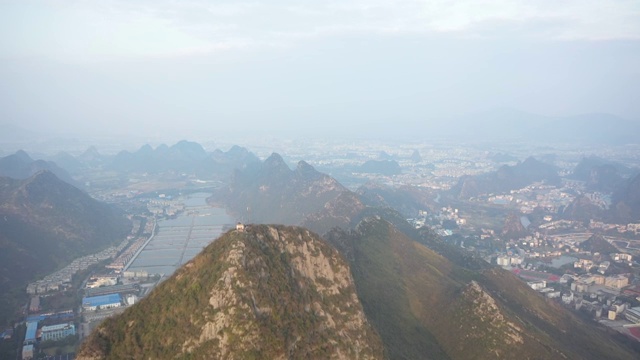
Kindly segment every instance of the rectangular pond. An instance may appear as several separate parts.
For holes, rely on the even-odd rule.
[[[229,216],[224,209],[211,207],[206,202],[206,198],[211,194],[201,193],[189,195],[183,202],[185,206],[185,211],[175,219],[159,220],[157,226],[155,234],[140,252],[127,269],[131,271],[145,271],[150,274],[160,274],[165,277],[170,276],[178,268],[193,258],[205,247],[220,236],[223,232],[235,225],[234,219]]]

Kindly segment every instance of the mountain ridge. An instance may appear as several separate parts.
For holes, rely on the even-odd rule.
[[[0,158],[0,176],[4,176],[16,179],[26,179],[43,170],[47,170],[53,173],[62,180],[76,187],[81,188],[80,184],[73,179],[66,170],[58,166],[55,162],[42,160],[35,160],[28,155],[25,151],[20,150],[15,153],[2,158]]]
[[[95,330],[80,349],[77,359],[116,359],[124,357],[139,357],[166,358],[185,357],[197,359],[231,358],[246,359],[324,358],[329,359],[382,359],[382,344],[362,312],[347,264],[339,253],[318,236],[303,228],[268,225],[247,225],[243,231],[231,230],[212,243],[202,252],[154,290],[149,296],[117,317],[108,319]],[[177,327],[181,328],[180,332],[169,332]]]
[[[442,255],[415,241],[381,217],[365,218],[354,230],[347,231],[336,229],[327,235],[327,240],[339,249],[350,263],[357,289],[365,312],[379,332],[391,359],[441,359],[550,358],[589,359],[612,358],[625,359],[633,357],[633,351],[610,337],[601,327],[590,325],[557,304],[548,302],[512,274],[486,263],[481,267],[463,267],[459,263],[467,263],[463,256],[455,256],[459,249],[444,246]],[[438,241],[424,239],[422,243]],[[419,348],[426,345],[429,350]]]
[[[80,256],[95,252],[117,242],[122,241],[130,229],[130,223],[123,213],[106,204],[99,202],[80,190],[61,180],[49,171],[42,171],[27,179],[19,180],[0,176],[0,289],[0,293],[8,294],[10,290],[24,287],[37,276],[46,274]],[[12,299],[1,297],[2,309],[8,311],[13,308]],[[2,324],[9,314],[3,313]]]

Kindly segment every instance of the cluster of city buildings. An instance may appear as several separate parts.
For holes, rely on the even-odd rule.
[[[151,200],[147,203],[147,207],[148,211],[154,215],[159,216],[174,216],[181,212],[183,212],[185,208],[185,204],[180,201],[172,200],[162,193],[159,198]]]
[[[77,272],[85,270],[91,266],[108,259],[114,257],[127,246],[128,240],[125,240],[117,246],[110,247],[98,253],[89,255],[73,260],[72,263],[60,270],[48,275],[44,278],[35,282],[28,284],[26,290],[28,294],[40,294],[52,291],[58,291],[69,286],[72,280],[72,278]]]
[[[443,207],[438,211],[431,214],[426,210],[419,210],[418,217],[405,219],[417,229],[428,224],[441,236],[450,236],[453,232],[449,229],[442,227],[446,220],[456,224],[458,226],[466,225],[467,221],[466,219],[460,216],[458,209],[450,207]]]
[[[35,358],[35,346],[41,342],[52,341],[59,341],[71,336],[76,335],[76,328],[73,322],[74,314],[71,310],[54,313],[48,313],[31,315],[27,317],[25,336],[23,341],[22,356],[23,360],[31,359]],[[39,325],[44,322],[49,325]]]
[[[629,285],[629,274],[609,276],[587,274],[576,276],[564,274],[557,283],[553,286],[544,280],[531,281],[527,282],[528,286],[549,298],[559,298],[561,302],[568,306],[574,306],[576,310],[589,313],[597,319],[604,318],[611,320],[618,320],[623,318],[640,325],[640,307],[631,307],[630,303],[620,298],[621,290]]]
[[[144,245],[148,238],[146,237],[139,237],[123,252],[109,264],[105,266],[108,269],[113,270],[117,273],[121,272],[125,268],[128,263]]]
[[[94,275],[90,276],[86,283],[85,288],[96,288],[100,287],[116,285],[118,281],[118,277],[113,274],[105,274],[101,275]]]
[[[636,235],[640,234],[640,224],[636,223],[620,224],[612,224],[606,223],[599,221],[595,221],[592,219],[589,223],[589,228],[593,230],[610,231],[615,231],[621,234],[629,233],[630,234]]]
[[[493,194],[481,195],[473,198],[472,201],[476,202],[513,207],[517,208],[522,214],[530,214],[537,208],[542,208],[549,212],[554,213],[563,206],[567,206],[576,197],[561,189],[541,183],[535,183],[517,190],[512,190],[506,194]]]

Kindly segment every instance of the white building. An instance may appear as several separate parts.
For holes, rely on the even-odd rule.
[[[43,326],[41,330],[41,335],[42,341],[48,341],[46,340],[56,341],[60,340],[68,336],[75,335],[75,325],[70,323],[61,324],[48,326]]]
[[[628,285],[629,284],[628,279],[626,276],[622,275],[617,275],[613,276],[607,277],[605,279],[605,286],[608,287],[613,288],[620,289]]]
[[[130,306],[135,304],[137,300],[137,296],[132,294],[128,295],[127,295],[126,299],[125,297],[126,304]]]
[[[541,280],[539,281],[535,281],[527,282],[528,286],[529,286],[534,290],[538,291],[545,288],[547,284],[545,280]]]
[[[551,299],[552,298],[559,298],[561,296],[561,292],[559,291],[551,291],[553,292],[548,292],[546,295],[546,297]]]
[[[613,254],[613,260],[617,262],[631,262],[633,258],[633,256],[629,254],[623,253],[616,253],[618,254]]]
[[[496,260],[498,266],[509,266],[510,264],[510,257],[505,255],[500,255],[502,256],[498,256]]]

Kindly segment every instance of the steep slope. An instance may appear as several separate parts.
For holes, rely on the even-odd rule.
[[[119,316],[107,320],[97,328],[81,347],[77,359],[168,358],[220,359],[381,359],[383,354],[380,340],[367,321],[357,297],[348,265],[337,252],[316,235],[302,228],[260,225],[251,225],[244,231],[233,230],[222,236],[160,286],[148,297]]]
[[[502,231],[503,236],[508,239],[517,239],[526,236],[527,232],[521,221],[520,215],[516,213],[511,213],[506,217]]]
[[[365,312],[379,332],[390,359],[470,359],[554,359],[558,358],[579,359],[632,359],[635,354],[612,339],[602,328],[586,323],[558,305],[548,302],[511,274],[488,265],[477,266],[473,260],[469,262],[471,269],[460,265],[468,263],[464,256],[455,256],[456,250],[441,248],[448,257],[453,254],[454,262],[412,240],[385,220],[374,217],[363,220],[354,231],[333,230],[326,238],[339,249],[350,262],[358,293]]]
[[[604,255],[608,255],[619,251],[602,236],[597,234],[594,234],[586,240],[578,245],[579,249],[583,251],[587,251],[591,253],[599,253]]]
[[[585,181],[587,189],[592,191],[611,192],[617,188],[622,183],[623,179],[631,175],[632,170],[621,164],[594,156],[590,156],[582,159],[576,166],[569,178]]]
[[[257,156],[245,148],[234,145],[228,151],[224,152],[221,150],[217,149],[204,160],[201,167],[196,170],[197,176],[226,178],[230,177],[236,169],[244,171],[251,171],[260,166],[261,162]]]
[[[590,220],[598,220],[603,218],[605,211],[595,204],[585,195],[579,195],[563,209],[561,215],[562,217],[570,220],[581,221],[588,224]]]
[[[611,215],[614,221],[621,223],[638,222],[640,221],[640,174],[639,174],[627,181],[613,194],[613,204],[611,208]]]
[[[282,223],[291,225],[299,224],[308,216],[324,209],[325,205],[347,190],[333,178],[317,171],[303,160],[299,162],[295,170],[289,168],[280,155],[274,153],[262,163],[258,170],[248,171],[237,171],[229,187],[223,189],[212,197],[211,201],[225,204],[229,211],[235,213],[237,217],[251,222],[262,223]]]
[[[69,174],[65,169],[61,168],[53,162],[41,160],[34,160],[25,152],[21,150],[14,154],[1,158],[0,159],[0,176],[9,177],[15,179],[26,179],[41,171],[46,170],[51,172],[57,176],[60,179],[77,187],[80,186]]]
[[[348,191],[344,191],[334,199],[328,201],[320,211],[310,214],[302,221],[301,225],[312,230],[320,234],[324,234],[332,229],[336,227],[343,228],[348,228],[353,224],[353,219],[358,217],[366,208],[355,193]]]
[[[48,160],[56,164],[64,169],[68,172],[72,174],[78,174],[82,170],[84,166],[81,161],[72,155],[66,152],[60,152],[55,155],[48,158]]]
[[[50,172],[43,171],[25,180],[16,180],[0,176],[0,294],[7,294],[12,288],[22,288],[37,275],[43,275],[70,261],[76,257],[96,251],[122,239],[129,232],[130,224],[123,214],[107,205],[99,202],[80,190],[60,180]],[[10,310],[10,306],[0,306],[4,310]]]
[[[107,156],[100,154],[95,146],[90,146],[81,154],[76,158],[82,165],[86,167],[93,168],[101,166],[109,160]]]

